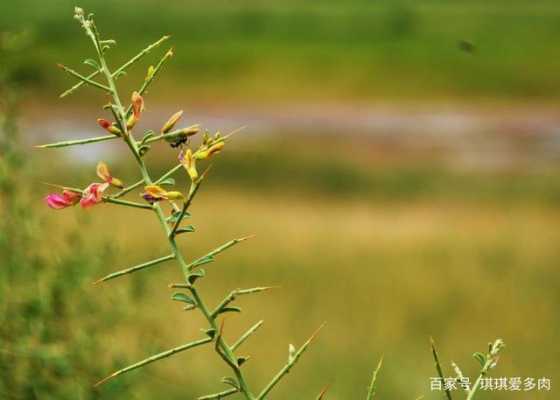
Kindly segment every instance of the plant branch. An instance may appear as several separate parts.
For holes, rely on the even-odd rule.
[[[257,397],[257,400],[264,399],[268,394],[280,381],[290,370],[297,362],[301,356],[312,342],[315,338],[324,325],[323,323],[317,330],[300,348],[299,350],[289,357],[288,363],[277,373],[271,381],[261,392]]]
[[[198,399],[196,400],[210,400],[221,399],[231,395],[239,392],[239,390],[235,388],[231,388],[218,393],[208,395],[196,398]]]
[[[436,369],[438,374],[442,381],[443,382],[445,378],[444,375],[439,359],[437,351],[435,346],[435,342],[433,338],[431,338],[430,337],[432,354],[434,359]],[[452,400],[452,398],[451,393],[449,389],[445,389],[445,393],[448,400]]]
[[[106,382],[111,379],[123,374],[144,366],[151,363],[189,349],[206,344],[212,342],[213,338],[205,338],[185,344],[157,354],[141,361],[114,372],[110,375],[97,382],[94,386],[98,386]]]
[[[175,258],[175,254],[171,254],[166,256],[146,262],[138,265],[109,274],[102,278],[101,278],[93,283],[96,284],[110,280],[125,275],[133,273],[158,264]]]
[[[58,64],[59,68],[63,69],[66,72],[75,77],[84,83],[88,84],[94,87],[96,87],[110,93],[112,92],[110,87],[108,87],[85,76],[84,76],[70,68],[64,65],[60,64]]]
[[[122,72],[156,47],[171,37],[169,36],[165,36],[160,39],[143,50],[131,59],[116,70],[114,74],[115,78]],[[60,97],[61,98],[65,97],[80,88],[84,83],[82,80],[75,85],[61,94]],[[92,79],[102,72],[101,70],[97,70],[86,77],[88,79]]]
[[[245,332],[231,347],[231,350],[234,351],[238,348],[254,333],[261,327],[264,321],[260,320]]]
[[[480,371],[479,375],[467,395],[466,400],[470,400],[474,399],[475,395],[480,387],[482,380],[492,368],[496,365],[498,358],[500,352],[505,345],[502,339],[498,339],[490,345],[490,349],[488,354],[486,354],[486,358],[485,362]]]
[[[368,388],[368,393],[366,399],[367,400],[372,400],[375,394],[375,386],[377,378],[377,376],[381,368],[383,361],[383,356],[379,361],[377,366],[373,372],[370,384]]]
[[[117,193],[111,196],[111,198],[115,199],[123,196],[133,190],[141,186],[146,183],[142,179],[123,189]],[[183,167],[180,163],[174,167],[161,176],[161,177],[154,181],[154,184],[158,184],[160,183],[172,175],[177,171]]]
[[[233,246],[239,243],[248,239],[252,238],[254,236],[249,236],[241,238],[234,239],[222,245],[203,256],[193,261],[185,267],[190,271],[200,266],[214,261],[214,257],[220,253]]]
[[[103,136],[93,137],[91,138],[74,140],[70,140],[52,143],[33,146],[36,148],[58,148],[72,146],[77,145],[81,145],[99,142],[111,140],[119,138],[118,136],[110,135],[105,135]]]

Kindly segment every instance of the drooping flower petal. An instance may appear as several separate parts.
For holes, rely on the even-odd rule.
[[[82,208],[88,208],[93,206],[103,201],[102,200],[103,193],[108,187],[110,183],[93,183],[88,186],[84,191],[82,195],[82,199],[80,200],[80,204]]]
[[[61,194],[55,193],[47,195],[44,200],[49,207],[55,209],[61,209],[75,205],[80,199],[81,195],[80,193],[75,192],[65,189]]]
[[[170,132],[178,121],[179,121],[183,114],[183,110],[180,110],[171,116],[161,129],[161,133],[164,134]]]
[[[187,149],[185,153],[181,152],[179,155],[179,160],[180,162],[186,170],[192,181],[194,182],[198,179],[199,175],[196,166],[196,161],[192,153],[191,149]]]
[[[105,182],[110,184],[116,187],[123,188],[123,184],[121,180],[116,178],[112,176],[106,163],[102,161],[99,161],[97,165],[96,171],[98,176]]]
[[[110,133],[115,135],[120,137],[122,133],[120,129],[113,123],[105,119],[101,118],[100,117],[97,121],[98,125]]]

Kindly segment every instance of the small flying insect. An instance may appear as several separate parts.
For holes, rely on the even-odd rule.
[[[195,125],[175,131],[173,135],[168,134],[164,139],[169,143],[172,148],[176,148],[188,144],[190,137],[198,133],[200,129],[199,125]]]

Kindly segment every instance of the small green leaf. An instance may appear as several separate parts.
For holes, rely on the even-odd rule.
[[[169,223],[175,223],[178,219],[180,215],[180,211],[173,211],[171,215],[170,216],[166,218],[166,222]],[[189,217],[192,215],[188,212],[185,212],[184,217]]]
[[[175,179],[170,177],[171,178],[168,178],[157,183],[160,185],[175,185]]]
[[[140,156],[144,156],[150,149],[151,148],[150,145],[149,145],[143,144],[145,145],[141,145],[138,150],[140,155]]]
[[[100,70],[101,68],[97,62],[95,60],[91,59],[87,59],[83,61],[83,63],[90,66],[96,70]]]
[[[192,286],[196,281],[196,280],[205,276],[205,270],[201,269],[194,271],[187,276],[187,280]]]
[[[289,344],[289,346],[288,350],[289,354],[288,361],[291,362],[294,360],[296,352],[296,349],[294,345],[293,344]]]
[[[213,339],[215,337],[216,333],[216,329],[211,328],[209,329],[204,330],[204,333],[208,336]]]
[[[115,45],[116,43],[117,42],[113,39],[109,39],[105,40],[101,40],[98,42],[102,45]]]
[[[184,233],[190,233],[195,231],[195,229],[193,225],[189,225],[187,226],[178,228],[175,232],[176,235]]]
[[[149,130],[147,131],[146,131],[144,136],[141,140],[140,143],[141,145],[145,143],[150,138],[155,136],[155,132],[153,130]]]
[[[196,305],[196,303],[194,299],[185,294],[180,292],[177,292],[172,295],[171,299],[177,301],[183,302],[192,305]]]
[[[230,312],[241,312],[241,308],[233,306],[229,306],[231,307],[224,307],[219,310],[218,313],[219,314]]]
[[[475,352],[473,355],[474,358],[479,362],[482,367],[485,365],[487,360],[486,355],[480,352]]]
[[[222,383],[229,385],[239,390],[239,386],[237,381],[235,378],[229,377],[224,377],[221,379]]]

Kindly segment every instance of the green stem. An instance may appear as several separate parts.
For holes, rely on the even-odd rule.
[[[104,196],[103,199],[104,202],[122,205],[137,208],[152,210],[153,206],[147,204],[143,204],[124,200],[121,200],[115,199],[111,197]]]
[[[37,148],[58,148],[71,146],[76,145],[80,145],[111,140],[119,138],[118,136],[110,135],[105,135],[101,136],[95,137],[85,139],[71,140],[52,143],[34,146]]]
[[[106,281],[128,274],[136,272],[155,265],[175,258],[174,253],[163,257],[146,262],[123,270],[117,271],[95,281],[94,284],[97,284]]]
[[[171,349],[157,354],[127,367],[117,371],[97,382],[94,386],[98,386],[113,378],[156,361],[173,355],[180,352],[202,345],[209,343],[214,339],[210,338],[205,338],[199,340],[188,343]]]
[[[127,129],[126,112],[123,107],[114,81],[114,77],[107,66],[99,40],[95,25],[90,28],[90,35],[97,51],[101,69],[104,74],[110,89],[115,106],[119,124],[123,132],[123,137],[137,161],[141,174],[146,185],[153,184],[145,165],[139,153],[136,142]],[[153,207],[161,226],[166,235],[174,257],[180,265],[186,281],[188,282],[189,268],[177,246],[171,231],[166,223],[164,214],[160,205],[156,203]],[[210,314],[195,288],[191,286],[189,289],[191,290],[199,308],[204,315],[211,327],[217,331],[216,321]],[[243,375],[239,368],[232,368],[237,378],[241,391],[247,400],[256,400],[250,391]],[[234,366],[237,366],[237,361],[231,349],[223,339],[219,336],[216,340],[219,347]],[[182,212],[184,216],[197,190],[193,190]]]
[[[80,74],[72,69],[61,64],[59,64],[59,67],[63,69],[66,72],[75,77],[81,81],[94,87],[96,87],[110,93],[112,90],[108,87],[102,84],[92,80]]]

